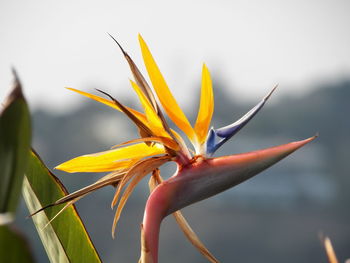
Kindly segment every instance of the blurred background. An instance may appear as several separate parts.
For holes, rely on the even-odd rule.
[[[280,86],[263,110],[237,135],[218,152],[216,156],[249,151],[307,138],[319,132],[320,138],[280,163],[252,179],[226,192],[185,209],[184,214],[194,229],[213,254],[223,262],[327,262],[319,237],[322,232],[330,237],[341,262],[350,257],[350,172],[348,167],[350,95],[350,2],[345,0],[333,1],[160,1],[18,1],[0,1],[0,97],[4,98],[9,90],[12,65],[18,71],[33,115],[33,146],[50,169],[62,162],[79,155],[106,150],[111,146],[136,137],[136,130],[122,114],[64,89],[68,86],[91,92],[98,88],[110,93],[129,106],[140,108],[129,86],[130,71],[116,45],[108,36],[107,31],[115,36],[145,73],[137,41],[137,34],[141,33],[151,49],[170,87],[189,118],[194,122],[198,106],[202,62],[206,63],[212,74],[216,105],[212,125],[219,127],[235,121],[253,106],[275,85]],[[115,190],[111,187],[101,190],[76,203],[78,210],[104,262],[137,262],[139,255],[139,228],[148,191],[146,179],[137,189],[126,206],[114,241],[110,233],[114,213],[109,206]],[[185,238],[171,217],[162,224],[160,247],[160,262],[206,262]],[[17,219],[20,229],[28,235],[38,262],[48,262],[47,256],[31,221],[24,219],[28,212],[23,203]],[[95,181],[101,174],[71,174],[54,171],[71,192]],[[164,177],[171,176],[176,166],[170,164],[162,170]]]

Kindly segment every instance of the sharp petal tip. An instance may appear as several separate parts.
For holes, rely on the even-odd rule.
[[[274,92],[279,86],[279,84],[277,84],[273,87],[272,92]]]
[[[111,34],[107,32],[107,33],[118,46],[122,52],[124,56],[127,56],[127,53],[126,52],[121,45],[116,39],[117,38],[114,38]]]
[[[319,133],[316,133],[315,135],[305,140],[309,142],[314,140],[315,139],[319,137]]]
[[[313,136],[306,139],[294,142],[294,143],[298,144],[298,148],[299,148],[307,144],[312,141],[318,137],[317,133],[316,135]]]
[[[63,164],[59,164],[61,165],[58,165],[52,169],[56,170],[65,171],[66,171]]]
[[[97,88],[95,88],[95,90],[107,96],[112,99],[111,95],[108,94],[108,93],[101,90]]]
[[[113,227],[112,231],[111,235],[112,233],[112,238],[114,241],[115,237],[115,228]]]
[[[141,34],[139,32],[138,35],[138,39],[141,44],[145,44],[145,42]]]
[[[265,96],[264,101],[267,101],[277,88],[279,84],[276,84],[269,93]]]

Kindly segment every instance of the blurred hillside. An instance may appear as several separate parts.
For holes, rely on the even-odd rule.
[[[319,138],[282,162],[253,179],[218,196],[187,208],[184,212],[193,227],[211,251],[223,262],[327,262],[318,238],[320,231],[330,236],[341,261],[350,255],[350,224],[349,194],[350,178],[348,160],[350,121],[347,115],[350,111],[350,79],[339,82],[327,84],[302,97],[280,97],[277,90],[265,107],[245,128],[220,150],[217,155],[233,154],[272,146],[306,138],[319,132]],[[83,103],[69,114],[61,115],[40,111],[34,112],[34,147],[50,168],[75,156],[105,150],[113,145],[136,137],[135,129],[122,114],[97,103],[82,98]],[[76,205],[97,248],[105,262],[136,262],[139,256],[139,225],[142,219],[143,208],[148,190],[144,181],[144,186],[137,189],[127,205],[117,232],[116,239],[112,240],[110,233],[113,214],[109,207],[114,191],[112,187],[104,189],[85,198]],[[172,219],[167,219],[162,226],[160,250],[160,262],[205,262],[201,255],[195,251],[187,241]],[[240,103],[239,100],[231,100],[223,85],[214,81],[216,105],[213,120],[214,127],[226,125],[239,118],[253,106]],[[97,179],[100,175],[92,174],[68,174],[55,171],[70,191],[80,188]],[[47,262],[47,258],[30,221],[21,222],[25,231],[30,233],[38,262]],[[174,167],[170,165],[163,170],[164,175],[170,174]],[[188,105],[187,112],[196,112],[197,106]],[[124,100],[125,104],[132,106],[137,101],[129,102]],[[23,208],[21,214],[26,215],[27,211]]]

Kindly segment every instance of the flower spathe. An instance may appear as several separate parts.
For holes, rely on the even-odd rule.
[[[211,120],[214,110],[214,98],[211,78],[208,68],[203,63],[201,93],[199,107],[195,125],[191,124],[172,94],[151,53],[143,38],[139,34],[139,39],[142,55],[149,78],[152,84],[151,88],[132,59],[119,45],[129,65],[134,78],[130,83],[140,101],[143,113],[125,106],[117,100],[104,92],[109,98],[105,98],[71,88],[69,89],[122,112],[128,116],[138,129],[140,137],[116,146],[109,150],[102,152],[80,156],[61,164],[55,168],[72,173],[77,172],[110,172],[95,183],[68,195],[53,204],[73,203],[92,191],[108,185],[113,185],[116,190],[111,206],[117,206],[112,229],[112,236],[124,206],[135,187],[144,177],[151,173],[149,186],[151,192],[146,205],[141,231],[141,253],[140,262],[158,262],[158,240],[160,225],[164,217],[172,213],[188,239],[210,262],[218,262],[216,258],[208,251],[190,227],[179,210],[189,205],[219,193],[246,180],[272,165],[315,138],[304,140],[250,153],[215,158],[211,158],[214,152],[249,122],[263,106],[273,92],[275,88],[243,117],[233,124],[217,129],[210,127]],[[178,165],[178,169],[175,175],[164,181],[161,176],[158,168],[165,163],[174,160]],[[193,150],[188,147],[179,133],[170,128],[160,106],[158,100],[167,116],[187,137],[193,146]]]

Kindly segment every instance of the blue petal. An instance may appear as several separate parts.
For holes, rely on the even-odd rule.
[[[206,142],[207,154],[211,155],[228,140],[234,135],[250,121],[259,111],[264,105],[271,95],[277,87],[276,85],[258,104],[245,114],[245,115],[235,122],[227,126],[217,129],[211,128],[208,134],[208,138]]]
[[[206,152],[208,155],[212,155],[216,150],[218,147],[217,148],[216,138],[217,136],[215,131],[213,127],[212,126],[208,133],[206,144]]]

